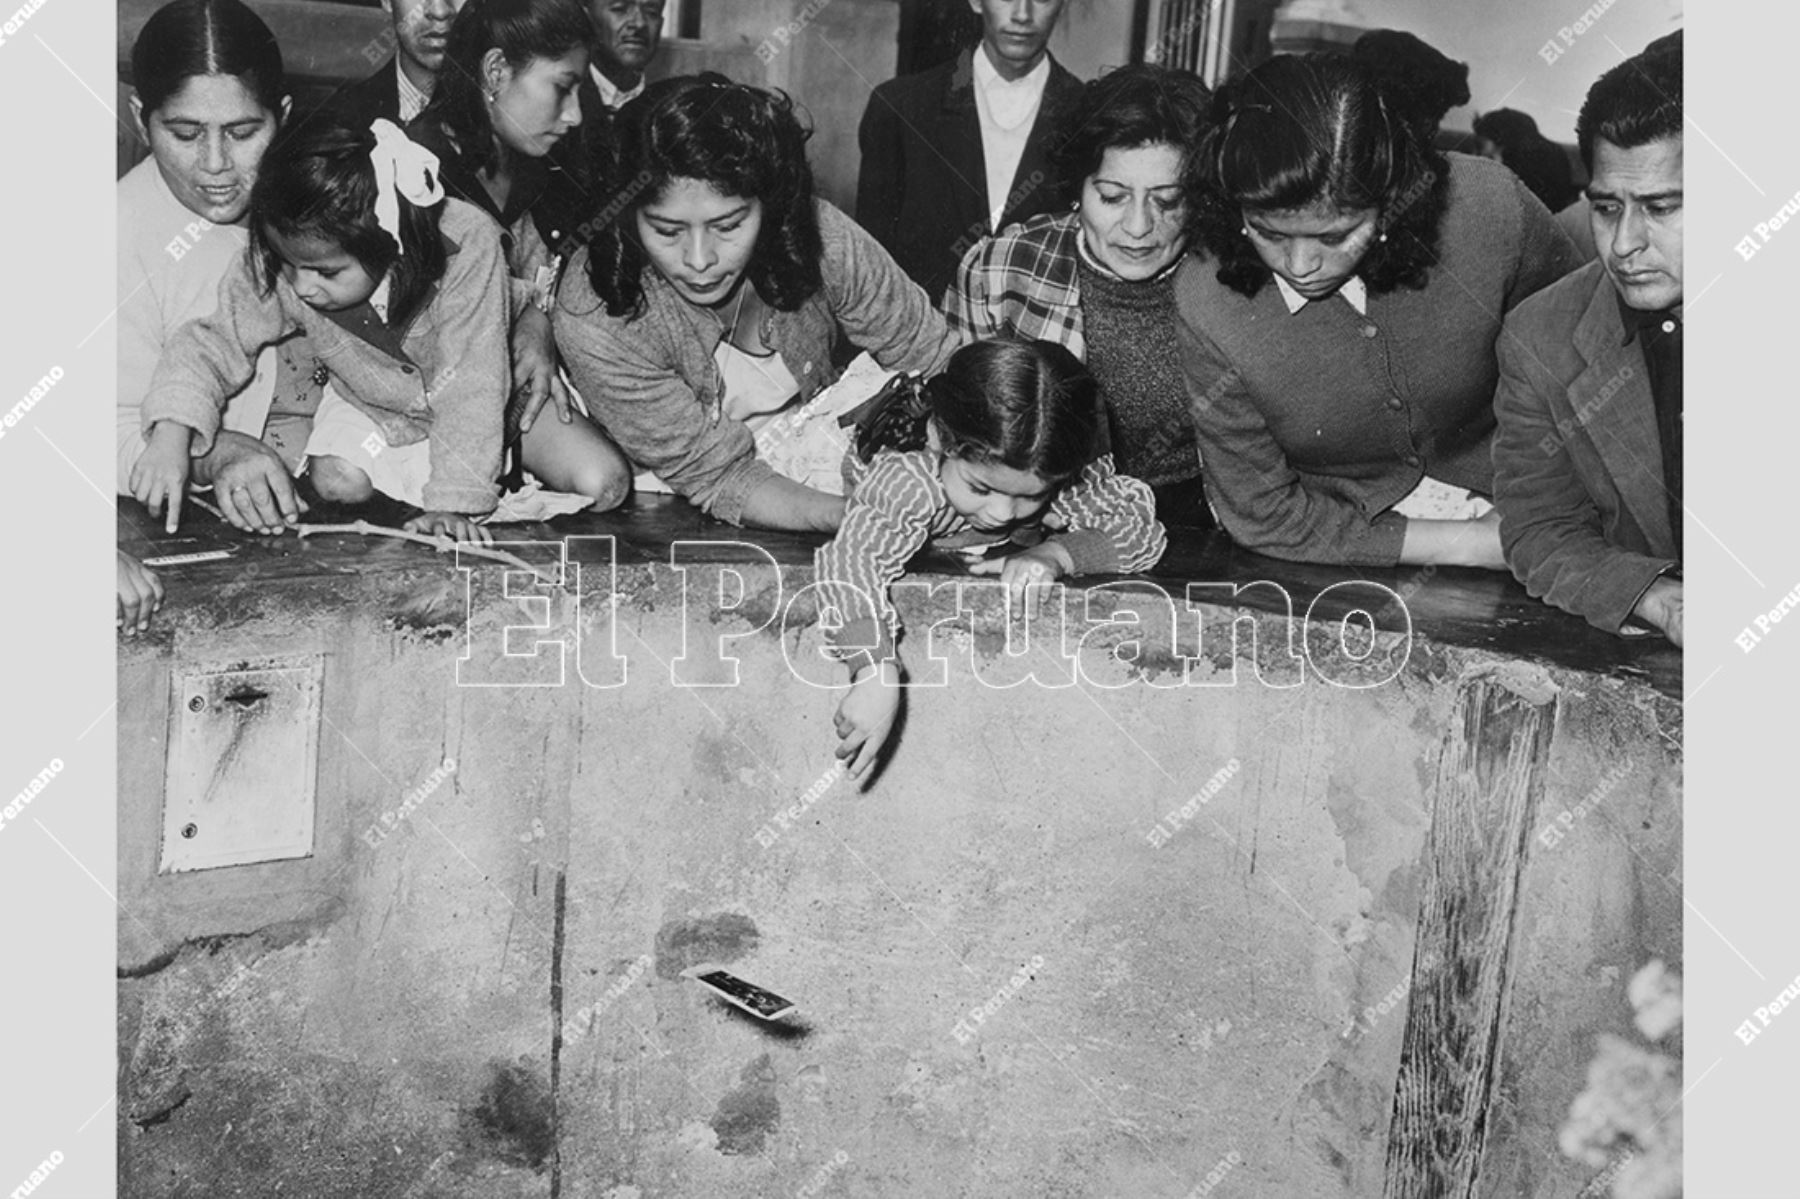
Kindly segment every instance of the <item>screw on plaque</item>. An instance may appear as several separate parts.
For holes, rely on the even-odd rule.
[[[188,702],[188,707],[190,711],[197,713],[204,710],[206,706],[206,700],[201,696],[193,696]]]
[[[190,822],[184,825],[181,830],[182,837],[186,839],[193,839],[197,834],[198,829],[195,823]]]

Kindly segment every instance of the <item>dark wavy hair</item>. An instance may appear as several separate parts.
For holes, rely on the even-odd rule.
[[[152,13],[132,47],[131,61],[132,83],[146,117],[183,88],[191,76],[236,76],[257,101],[279,120],[286,88],[281,50],[271,30],[259,16],[239,0],[172,0]]]
[[[1469,103],[1471,95],[1468,85],[1469,64],[1451,59],[1415,35],[1401,30],[1379,29],[1361,35],[1351,49],[1351,57],[1360,63],[1419,132],[1422,140],[1430,143],[1450,109]]]
[[[406,322],[445,270],[447,256],[439,230],[441,205],[421,208],[398,196],[403,253],[375,218],[376,176],[369,156],[376,143],[373,133],[325,110],[279,134],[266,152],[252,190],[249,213],[250,251],[261,267],[265,295],[273,289],[283,264],[269,237],[271,231],[285,238],[308,237],[338,245],[377,280],[391,271],[388,324],[398,327]]]
[[[1106,151],[1165,143],[1176,146],[1186,158],[1199,143],[1206,128],[1211,93],[1195,73],[1149,64],[1123,66],[1083,85],[1067,111],[1051,143],[1050,164],[1057,184],[1068,198],[1078,197],[1086,180],[1099,169]]]
[[[761,226],[746,273],[763,301],[779,311],[793,311],[822,288],[822,242],[813,195],[815,185],[804,147],[811,133],[798,120],[792,101],[784,94],[734,83],[718,74],[662,79],[617,115],[606,193],[589,250],[589,279],[610,316],[638,316],[643,306],[643,272],[652,268],[638,235],[636,215],[678,178],[701,180],[725,196],[761,201]]]
[[[1214,95],[1213,124],[1192,160],[1195,234],[1206,252],[1218,261],[1217,278],[1244,296],[1254,296],[1273,277],[1244,231],[1244,213],[1286,211],[1325,201],[1342,210],[1376,209],[1383,240],[1373,241],[1357,270],[1374,293],[1423,287],[1436,258],[1439,227],[1447,203],[1449,164],[1443,155],[1421,140],[1412,123],[1393,110],[1366,71],[1343,55],[1278,55]]]
[[[910,451],[926,448],[928,427],[935,425],[945,456],[1030,472],[1056,485],[1072,479],[1094,458],[1099,445],[1100,423],[1097,383],[1084,364],[1063,346],[1043,340],[992,338],[966,344],[952,355],[943,372],[927,381],[897,378],[858,435],[856,451],[865,463],[882,450]]]
[[[465,165],[477,171],[494,168],[500,148],[485,102],[481,62],[490,50],[497,48],[510,66],[521,71],[534,59],[558,59],[577,49],[589,48],[594,37],[593,21],[580,0],[468,0],[454,18],[446,39],[445,60],[428,104],[416,120],[441,129]]]
[[[1646,50],[1607,71],[1590,89],[1579,113],[1576,128],[1578,145],[1584,165],[1592,174],[1595,142],[1601,139],[1624,150],[1668,138],[1681,139],[1684,123],[1683,90],[1683,49],[1679,33],[1655,40]]]
[[[1580,197],[1580,192],[1573,180],[1572,165],[1564,150],[1541,134],[1533,117],[1517,110],[1502,108],[1479,115],[1473,123],[1473,133],[1492,142],[1499,148],[1501,160],[1551,212],[1557,212]]]

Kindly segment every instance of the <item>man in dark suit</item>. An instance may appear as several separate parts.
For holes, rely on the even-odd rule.
[[[415,117],[428,101],[443,63],[448,29],[463,0],[382,0],[382,6],[392,21],[391,33],[369,44],[364,52],[370,59],[390,50],[387,61],[366,79],[345,86],[329,100],[329,106],[363,128],[379,117],[403,125]]]
[[[1511,313],[1500,341],[1494,460],[1502,542],[1510,568],[1530,592],[1611,632],[1645,624],[1682,644],[1682,120],[1682,59],[1679,44],[1671,49],[1648,51],[1606,72],[1590,91],[1579,116],[1576,136],[1592,179],[1586,190],[1599,258],[1530,298]]]
[[[598,232],[593,223],[606,204],[606,170],[613,125],[617,111],[644,91],[647,69],[659,53],[666,0],[586,0],[596,30],[589,70],[577,94],[584,120],[573,135],[560,140],[550,155],[550,179],[542,205],[545,216],[538,225],[553,227],[546,235],[553,251],[566,258]]]
[[[871,96],[859,130],[861,157],[856,217],[937,304],[952,280],[962,254],[980,238],[1010,223],[1054,209],[1064,199],[1048,165],[1047,147],[1057,117],[1080,88],[1079,81],[1050,57],[1047,45],[1066,0],[968,0],[984,21],[981,43],[949,63],[879,85]]]
[[[664,18],[665,0],[589,0],[589,10],[597,30],[590,71],[602,105],[614,112],[642,92],[645,82],[645,72],[659,51]]]

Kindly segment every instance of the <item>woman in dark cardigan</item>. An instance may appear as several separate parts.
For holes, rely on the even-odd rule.
[[[1480,498],[1492,494],[1493,396],[1497,379],[1495,344],[1508,311],[1579,264],[1578,255],[1544,208],[1509,171],[1484,159],[1435,153],[1387,103],[1362,69],[1344,58],[1278,56],[1215,98],[1214,128],[1197,154],[1198,233],[1207,257],[1189,259],[1176,283],[1180,338],[1191,408],[1214,510],[1233,539],[1252,550],[1291,560],[1369,565],[1437,563],[1503,569],[1497,517]]]
[[[614,132],[613,192],[599,210],[610,216],[569,262],[553,314],[555,334],[575,384],[633,461],[710,515],[733,524],[766,528],[835,531],[844,516],[844,497],[783,474],[758,449],[756,431],[804,423],[810,404],[839,378],[832,349],[844,342],[866,350],[885,370],[931,374],[942,368],[959,343],[941,316],[874,238],[829,203],[814,198],[804,129],[789,98],[710,74],[661,80],[623,108]]]

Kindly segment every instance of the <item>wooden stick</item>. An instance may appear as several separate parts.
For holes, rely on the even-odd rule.
[[[379,525],[359,519],[349,524],[298,524],[294,528],[299,538],[322,534],[348,534],[366,536],[380,536],[409,541],[429,546],[441,553],[447,553],[458,545],[443,536],[434,537]],[[539,581],[551,586],[563,586],[561,580],[547,574],[532,564],[508,552],[484,548],[473,544],[463,544],[463,554],[490,559],[531,572]],[[189,495],[188,502],[198,506],[224,521],[225,517],[219,508],[200,497]]]
[[[310,535],[333,534],[347,534],[367,536],[381,536],[424,544],[444,554],[458,548],[458,544],[441,535],[434,537],[408,531],[377,525],[361,519],[348,524],[300,524],[295,527],[298,536],[303,539]],[[543,572],[536,566],[509,552],[491,549],[464,542],[460,547],[462,553],[498,561],[530,572],[542,582],[552,586],[561,586],[560,580]]]

